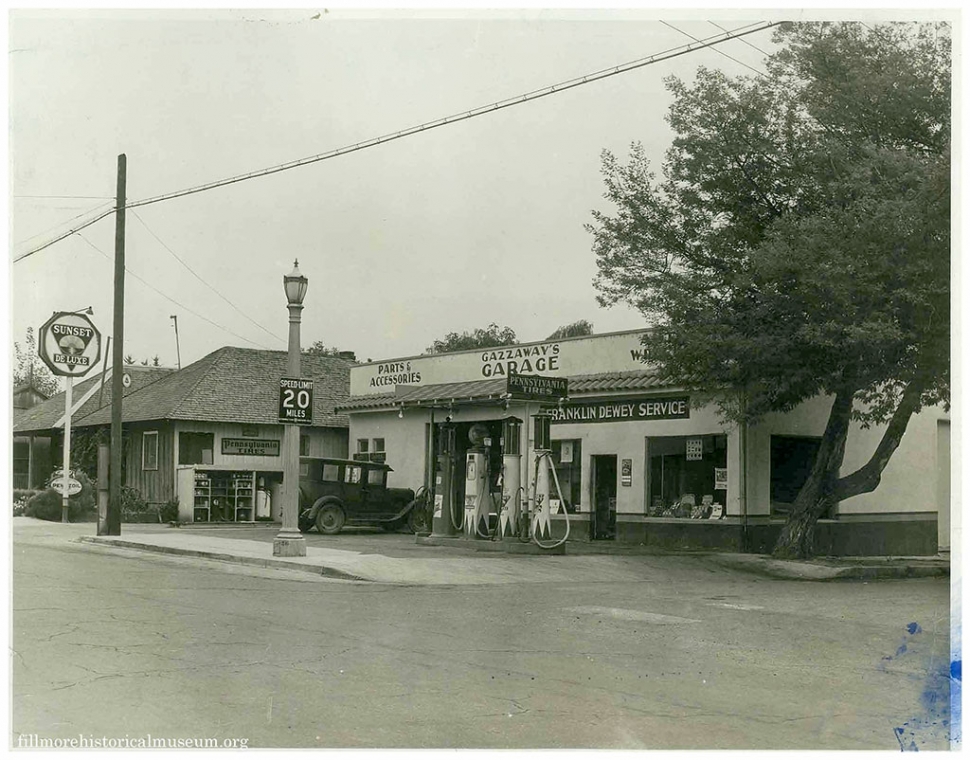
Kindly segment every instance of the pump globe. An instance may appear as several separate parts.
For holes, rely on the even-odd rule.
[[[289,304],[294,305],[301,305],[305,297],[308,286],[308,279],[299,272],[298,265],[298,260],[294,260],[294,270],[283,278],[285,295]]]

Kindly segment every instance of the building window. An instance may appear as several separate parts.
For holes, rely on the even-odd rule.
[[[770,444],[770,498],[772,514],[784,514],[789,511],[799,492],[811,473],[821,442],[821,438],[809,437],[777,436],[772,434]]]
[[[369,439],[357,439],[357,453],[365,454],[369,452]]]
[[[555,470],[565,503],[566,513],[575,513],[581,511],[581,496],[582,490],[581,467],[582,458],[581,449],[581,439],[573,440],[555,440],[551,441],[552,451],[552,459],[555,466]],[[550,483],[551,493],[551,498],[558,498],[555,489],[555,480]]]
[[[373,441],[373,450],[369,457],[370,461],[381,463],[386,462],[385,441],[383,438],[375,438]]]
[[[725,435],[702,435],[655,437],[647,437],[647,449],[649,458],[647,515],[651,516],[702,519],[723,517],[727,495],[727,439]]]
[[[179,432],[179,450],[178,461],[180,465],[203,464],[213,464],[214,433]]]
[[[302,433],[300,435],[300,441],[299,456],[309,456],[309,435]]]
[[[142,470],[158,470],[158,431],[150,431],[142,433]]]

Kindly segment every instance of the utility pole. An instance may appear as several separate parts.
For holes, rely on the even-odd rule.
[[[177,315],[171,315],[170,317],[174,323],[175,335],[176,339],[177,357],[177,365],[179,370],[181,369],[180,358],[179,338],[178,331],[177,319]]]
[[[113,357],[111,430],[110,435],[109,498],[106,525],[106,535],[121,535],[122,440],[122,400],[124,389],[122,380],[124,372],[124,286],[125,264],[125,216],[126,194],[126,154],[119,154],[117,165],[116,223],[115,236]]]

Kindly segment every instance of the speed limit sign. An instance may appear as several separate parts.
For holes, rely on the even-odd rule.
[[[281,378],[279,392],[279,410],[278,421],[282,423],[305,424],[312,424],[313,402],[313,379]]]

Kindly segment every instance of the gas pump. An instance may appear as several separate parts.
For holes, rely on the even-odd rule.
[[[466,452],[466,469],[464,518],[464,533],[467,538],[488,538],[488,522],[490,499],[488,477],[488,457],[491,440],[487,436],[487,429],[483,429],[476,425],[469,432],[469,439],[475,445]]]
[[[453,480],[455,445],[455,429],[449,416],[439,425],[434,488],[434,500],[432,524],[432,536],[456,537],[458,530],[453,509]]]
[[[531,529],[532,537],[538,541],[545,539],[551,534],[550,507],[549,455],[551,451],[550,430],[551,415],[540,412],[533,415],[534,435],[534,449],[536,457],[533,493],[534,506],[532,512]]]
[[[522,498],[520,461],[521,457],[520,428],[522,420],[509,415],[503,421],[503,432],[502,437],[503,447],[502,483],[501,506],[499,520],[499,535],[504,540],[516,538],[518,534]]]

